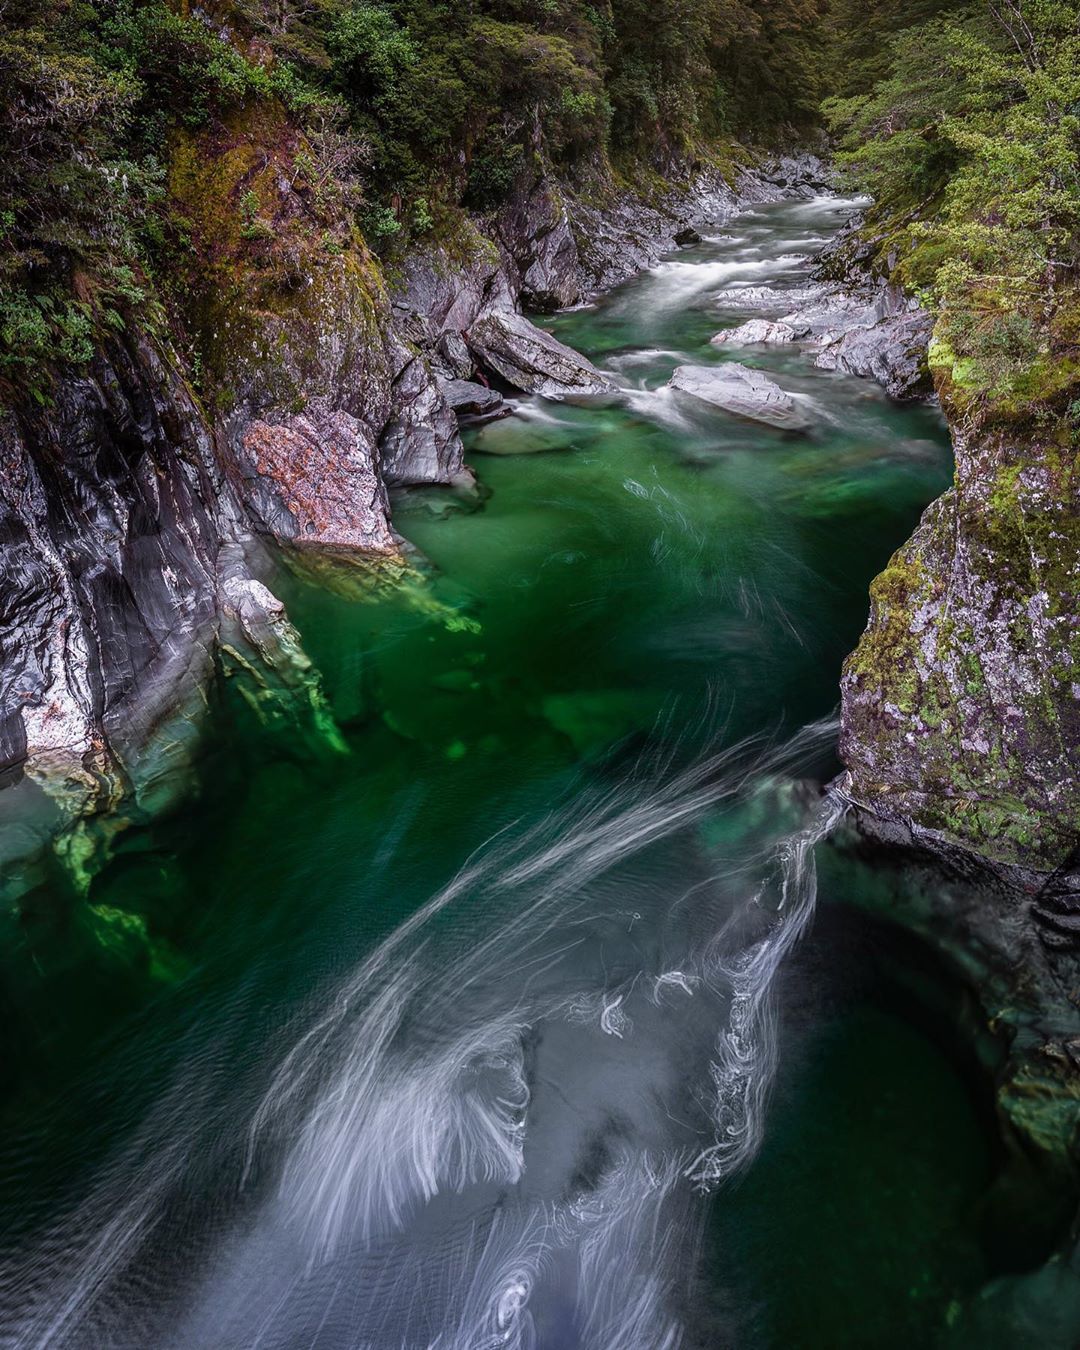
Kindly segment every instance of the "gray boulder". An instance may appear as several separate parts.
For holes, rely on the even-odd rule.
[[[734,329],[726,330],[716,334],[711,340],[712,345],[723,346],[727,345],[784,344],[793,342],[797,335],[795,329],[787,323],[770,321],[763,319],[755,319],[747,322]]]
[[[460,379],[454,379],[441,384],[441,391],[448,405],[459,418],[464,417],[488,418],[508,414],[510,410],[499,392],[476,382]]]
[[[397,486],[428,483],[449,484],[467,474],[457,420],[427,362],[421,355],[407,360],[395,378],[391,391],[393,414],[383,431],[380,443],[382,477],[387,484]]]
[[[683,366],[676,369],[669,382],[670,387],[739,416],[764,423],[785,430],[806,430],[809,424],[791,396],[765,374],[736,363],[726,363],[720,366]]]
[[[576,396],[592,396],[613,393],[617,387],[611,378],[599,370],[590,362],[518,313],[500,310],[482,316],[465,335],[470,350],[478,363],[521,391],[555,400]]]
[[[762,285],[729,288],[717,294],[716,299],[719,306],[724,309],[769,312],[784,316],[790,311],[818,304],[832,293],[831,288],[821,285],[813,285],[801,287],[781,288]]]

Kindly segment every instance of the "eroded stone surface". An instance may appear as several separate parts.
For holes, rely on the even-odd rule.
[[[711,340],[712,345],[723,346],[733,346],[763,344],[785,344],[793,342],[796,337],[796,330],[787,323],[760,319],[749,321],[735,328],[717,333]]]
[[[366,428],[354,417],[340,410],[320,417],[298,415],[276,424],[257,420],[250,422],[243,432],[240,455],[245,502],[260,528],[284,542],[349,547],[372,552],[395,552],[397,541],[390,527],[385,488],[376,468],[376,452]]]
[[[445,382],[442,386],[442,392],[452,410],[459,416],[489,417],[503,410],[508,411],[503,396],[497,391],[478,383],[460,379]]]
[[[841,748],[853,797],[972,846],[992,858],[1055,868],[1080,838],[1080,482],[1073,455],[1054,443],[1016,439],[1005,431],[955,432],[956,486],[928,508],[914,535],[873,583],[868,630],[844,668]]]

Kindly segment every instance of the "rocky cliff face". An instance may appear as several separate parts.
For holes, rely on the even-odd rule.
[[[1080,568],[1080,488],[1073,453],[1058,441],[962,422],[954,428],[956,486],[929,508],[915,534],[872,585],[870,626],[845,668],[842,752],[849,771],[847,789],[853,798],[948,844],[966,845],[994,861],[1050,871],[1067,864],[1080,839],[1080,623],[1076,597]]]
[[[0,425],[0,511],[3,521],[0,700],[0,754],[6,778],[21,783],[20,808],[8,799],[1,855],[5,864],[22,864],[53,836],[76,881],[90,870],[105,839],[89,822],[124,799],[135,812],[157,810],[181,787],[217,638],[242,624],[236,602],[244,596],[244,624],[273,628],[276,601],[257,588],[243,549],[242,515],[215,453],[213,435],[173,358],[150,340],[135,338],[103,349],[87,371],[62,382],[48,411],[7,410]],[[261,657],[286,681],[296,674],[291,632],[279,623],[276,638],[264,637]],[[142,754],[152,740],[155,754]]]
[[[971,989],[985,1036],[1000,1048],[993,1083],[1010,1174],[1024,1187],[1043,1186],[1048,1233],[1061,1235],[1079,1184],[1075,1161],[1080,1119],[1080,613],[1080,486],[1072,421],[1048,408],[1023,410],[965,387],[962,370],[945,349],[930,342],[930,367],[952,433],[956,467],[953,487],[928,508],[914,534],[871,586],[869,625],[842,673],[841,756],[847,768],[839,789],[853,804],[862,837],[883,846],[895,884],[881,912],[912,930],[943,956]],[[1076,1259],[1067,1250],[1043,1272],[1025,1279],[998,1281],[965,1316],[985,1336],[995,1317],[1022,1304],[1030,1287]]]
[[[1080,838],[1080,679],[1080,612],[1076,600],[1080,563],[1080,493],[1073,419],[1027,400],[1005,399],[967,386],[964,370],[943,344],[933,342],[931,321],[891,286],[881,286],[877,303],[886,313],[879,326],[851,331],[826,347],[818,361],[857,373],[875,374],[896,394],[908,383],[914,351],[929,344],[929,361],[920,365],[938,395],[951,430],[956,468],[953,488],[928,508],[917,530],[872,585],[869,627],[844,668],[841,753],[848,770],[844,789],[864,809],[951,855],[965,849],[995,865],[1002,876],[1070,871]],[[854,232],[827,258],[825,270],[834,284],[857,283],[877,249]]]

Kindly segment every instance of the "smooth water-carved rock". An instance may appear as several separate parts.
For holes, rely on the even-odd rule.
[[[717,296],[720,305],[735,310],[758,310],[777,318],[750,320],[738,328],[717,334],[712,340],[717,345],[758,342],[804,341],[819,349],[815,364],[820,368],[873,379],[884,386],[891,397],[902,400],[926,397],[933,392],[926,357],[933,322],[925,312],[895,289],[866,276],[851,279],[848,285],[825,283],[789,289],[765,286],[730,289]]]
[[[428,363],[423,357],[415,356],[407,361],[391,387],[392,416],[384,430],[380,444],[382,478],[389,485],[450,484],[467,474],[456,417]]]
[[[931,317],[921,310],[883,318],[871,327],[853,327],[832,340],[826,340],[814,363],[820,368],[875,379],[895,400],[906,400],[929,396],[932,392],[932,383],[927,364],[927,351],[933,325]]]
[[[784,288],[761,285],[728,288],[716,295],[717,304],[724,309],[771,312],[779,316],[806,306],[819,303],[829,292],[828,288],[819,284],[805,286]]]
[[[730,346],[765,344],[773,345],[792,343],[796,337],[796,330],[787,323],[758,319],[749,321],[734,329],[726,330],[716,334],[711,340],[712,345],[723,346]]]
[[[376,468],[376,451],[366,427],[354,417],[340,410],[317,418],[300,414],[277,423],[254,420],[245,428],[239,453],[245,502],[260,528],[285,543],[349,547],[371,552],[396,552],[397,540],[390,526],[385,488]]]
[[[734,363],[726,363],[718,366],[683,366],[676,369],[669,382],[670,387],[739,416],[764,423],[785,430],[806,430],[809,423],[792,396],[762,372]]]
[[[592,396],[613,393],[617,387],[613,380],[580,355],[518,313],[500,311],[486,315],[477,321],[465,336],[477,362],[514,387],[524,392],[558,400],[573,396]]]
[[[458,417],[485,418],[508,414],[510,410],[501,393],[485,385],[470,381],[458,379],[444,382],[441,387],[448,404]]]

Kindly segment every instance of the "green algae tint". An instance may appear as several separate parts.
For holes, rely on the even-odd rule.
[[[340,1053],[346,1082],[376,1031],[324,1045],[317,1018],[349,1007],[349,979],[499,831],[500,848],[589,811],[754,735],[781,742],[835,709],[840,666],[865,624],[868,584],[951,476],[946,436],[934,410],[892,406],[875,386],[817,371],[800,350],[749,348],[738,358],[774,372],[815,423],[810,436],[788,437],[675,397],[664,387],[675,364],[733,359],[707,344],[712,332],[741,321],[737,285],[805,281],[806,260],[844,217],[841,206],[812,203],[763,208],[589,308],[549,320],[554,331],[617,375],[626,392],[601,407],[520,402],[516,416],[467,433],[479,494],[415,493],[396,503],[395,523],[420,553],[417,575],[392,588],[320,583],[285,569],[276,584],[320,674],[338,729],[323,753],[279,725],[264,726],[229,679],[218,689],[196,794],[180,812],[121,837],[116,859],[91,887],[88,912],[60,889],[22,922],[7,954],[10,1041],[0,1163],[5,1226],[22,1252],[93,1219],[119,1184],[167,1215],[159,1230],[131,1209],[109,1279],[137,1272],[114,1298],[118,1326],[143,1325],[144,1345],[218,1345],[255,1269],[298,1271],[339,1230],[292,1180],[296,1148],[322,1148],[316,1126],[286,1128],[263,1106],[270,1083],[287,1103],[304,1099],[308,1072]],[[798,957],[784,981],[784,1066],[765,1150],[745,1181],[713,1199],[697,1302],[682,1317],[687,1345],[926,1345],[987,1274],[973,1209],[992,1172],[987,1119],[924,1032],[863,996],[791,998],[824,983]],[[768,821],[796,827],[804,800],[783,785],[790,768],[765,781],[745,809],[712,818],[698,834],[647,854],[544,934],[533,965],[488,984],[473,971],[491,921],[514,926],[494,875],[428,920],[426,948],[387,966],[403,978],[422,958],[454,994],[454,1017],[484,1036],[507,989],[528,991],[567,956],[628,992],[579,1007],[568,985],[562,1029],[524,1033],[523,1074],[594,1111],[577,1155],[555,1107],[526,1137],[523,1186],[549,1184],[563,1166],[586,1197],[618,1173],[634,1110],[619,1100],[632,1059],[700,1111],[709,1091],[707,1060],[690,1069],[689,1045],[710,1045],[724,1014],[668,955],[706,921],[714,855],[749,850]],[[310,1277],[290,1276],[274,1344],[346,1345],[368,1331],[335,1305],[309,1309]],[[592,1344],[571,1293],[579,1274],[554,1262],[555,1293],[534,1300],[541,1350]],[[513,1051],[498,1037],[469,1068],[483,1093],[514,1103]],[[438,1224],[459,1222],[442,1189],[429,1221],[416,1221],[400,1259],[426,1252]],[[402,1021],[393,1044],[420,1063],[446,1027]],[[382,1131],[416,1115],[439,1088],[431,1067]],[[533,1285],[511,1277],[491,1327],[526,1305]],[[837,768],[826,736],[798,769],[823,782]],[[114,1309],[104,1297],[81,1315],[101,1338]],[[626,1258],[650,1260],[647,1225],[627,1238]],[[357,1256],[348,1287],[378,1289]],[[636,896],[679,900],[654,916]],[[700,1203],[681,1185],[688,1231]],[[828,973],[831,947],[817,941],[813,959]],[[253,1254],[238,1236],[249,1229],[265,1245]],[[379,1101],[356,1088],[338,1103]]]

